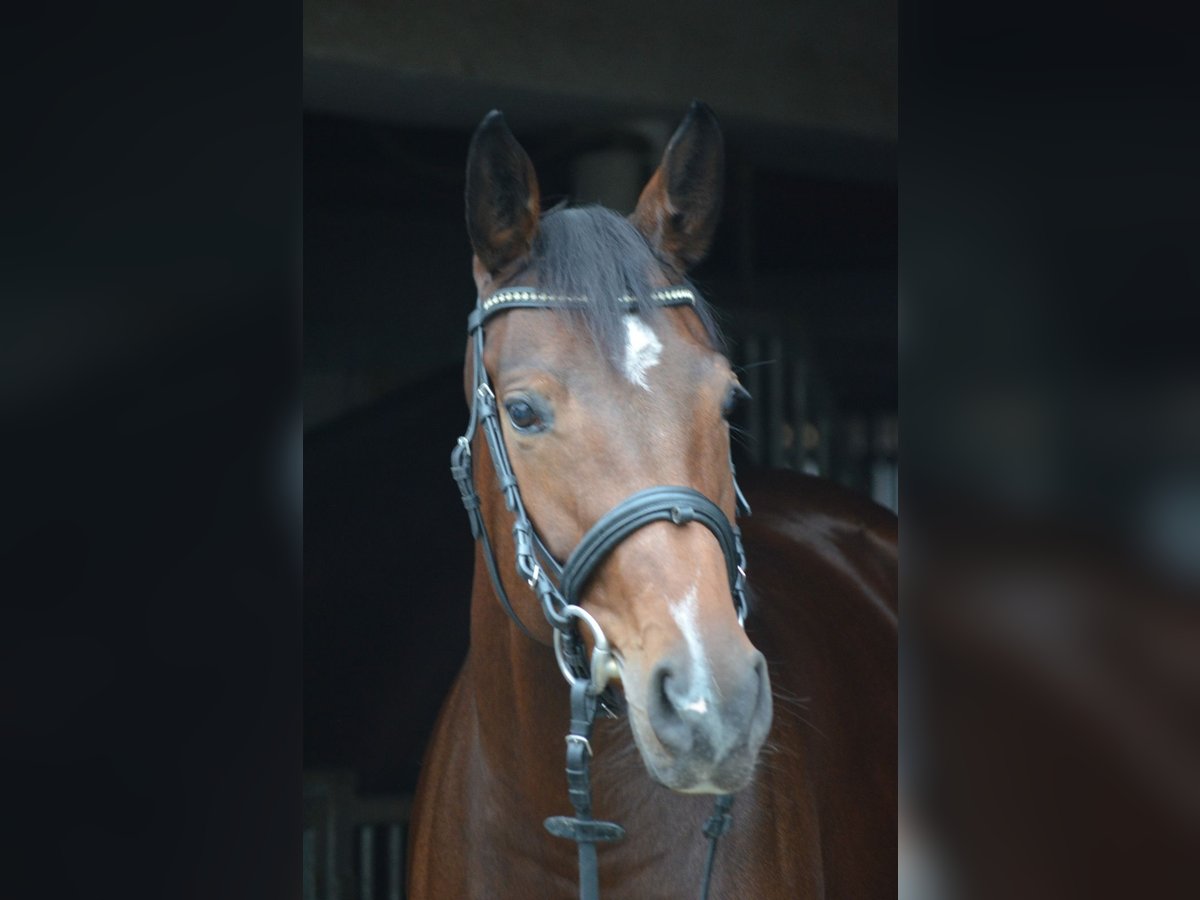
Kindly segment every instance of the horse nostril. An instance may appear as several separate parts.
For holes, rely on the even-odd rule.
[[[657,668],[655,673],[657,688],[657,700],[662,713],[669,716],[674,716],[678,714],[680,692],[683,687],[680,683],[680,678],[669,664],[661,664]]]
[[[676,752],[686,751],[690,747],[692,739],[690,729],[681,716],[677,701],[681,689],[686,690],[686,685],[681,683],[681,678],[669,663],[661,663],[653,670],[651,700],[647,710],[650,723],[659,739],[664,745]]]
[[[672,679],[669,671],[663,670],[660,676],[658,684],[659,692],[659,698],[665,710],[672,710],[674,707],[668,688],[668,682]]]
[[[674,716],[686,716],[690,712],[695,712],[696,699],[690,696],[693,686],[686,670],[681,670],[664,663],[659,676],[659,698],[667,714]]]

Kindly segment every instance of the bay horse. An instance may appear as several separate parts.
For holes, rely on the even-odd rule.
[[[892,897],[896,890],[896,523],[889,511],[827,482],[792,473],[751,474],[743,498],[731,467],[728,415],[746,395],[723,352],[710,311],[685,275],[709,250],[722,194],[723,142],[714,114],[698,101],[692,105],[628,219],[601,208],[559,207],[542,214],[534,166],[496,111],[474,133],[468,156],[466,208],[478,301],[469,321],[465,390],[472,417],[452,461],[477,542],[468,656],[444,704],[424,759],[411,821],[409,891],[412,898],[562,898],[600,894],[607,898],[729,898]]]

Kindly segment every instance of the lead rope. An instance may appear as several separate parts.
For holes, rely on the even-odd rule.
[[[701,893],[700,900],[708,900],[718,841],[719,837],[725,834],[732,827],[732,816],[729,811],[733,801],[733,795],[721,795],[715,801],[713,813],[704,825],[703,832],[710,841]]]
[[[576,816],[555,816],[545,819],[544,826],[552,835],[575,841],[578,846],[579,890],[580,900],[599,900],[599,887],[597,843],[618,841],[625,836],[625,830],[619,824],[593,819],[590,780],[590,762],[592,755],[590,740],[598,703],[588,679],[579,678],[571,686],[571,726],[566,738],[566,770],[569,796]],[[716,798],[713,812],[702,829],[709,842],[700,900],[708,900],[718,841],[732,826],[732,795],[722,795]]]
[[[576,813],[575,817],[556,816],[545,819],[544,825],[551,834],[576,841],[578,846],[580,900],[599,900],[598,864],[596,842],[621,840],[626,833],[619,824],[593,820],[591,807],[590,760],[592,753],[590,738],[598,701],[591,691],[591,682],[580,677],[571,686],[571,726],[566,738],[566,768],[569,796]]]

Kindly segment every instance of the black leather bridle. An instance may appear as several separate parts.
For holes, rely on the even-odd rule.
[[[554,647],[559,666],[571,687],[571,728],[567,738],[567,768],[569,791],[577,816],[550,818],[545,825],[552,833],[579,843],[581,899],[594,900],[599,896],[595,842],[623,837],[621,826],[592,819],[589,782],[590,734],[598,706],[615,715],[616,703],[606,686],[618,670],[607,641],[597,621],[579,605],[582,593],[594,569],[627,537],[652,522],[669,521],[681,527],[696,521],[716,537],[725,558],[731,592],[740,624],[747,614],[745,558],[739,529],[712,500],[688,486],[657,486],[635,492],[599,519],[585,534],[564,564],[559,564],[534,529],[526,511],[504,442],[497,401],[484,366],[484,324],[494,315],[513,308],[552,309],[578,307],[587,303],[586,298],[556,295],[527,287],[508,287],[479,300],[467,323],[472,345],[473,390],[469,424],[451,454],[451,471],[468,514],[473,537],[482,543],[483,555],[498,599],[518,627],[533,640],[534,635],[517,614],[505,590],[481,511],[472,468],[472,445],[477,429],[482,428],[507,509],[512,513],[517,571],[532,589],[554,631]],[[707,897],[717,837],[730,827],[729,797],[721,797],[704,830],[711,842],[701,897]],[[687,286],[652,290],[646,302],[629,297],[619,298],[633,312],[642,301],[661,306],[696,306],[696,294]],[[574,620],[582,620],[592,632],[594,649],[589,663]],[[751,513],[730,462],[739,516]]]

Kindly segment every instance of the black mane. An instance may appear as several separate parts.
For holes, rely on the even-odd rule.
[[[559,311],[582,320],[605,355],[614,360],[623,347],[626,333],[622,318],[630,311],[618,298],[631,296],[644,300],[655,286],[651,279],[652,274],[663,271],[664,266],[642,234],[626,219],[602,206],[572,207],[559,206],[544,214],[532,248],[532,267],[536,270],[540,289],[555,294],[588,297],[588,302],[585,306]],[[691,282],[680,276],[678,283],[690,287],[697,298],[696,311],[714,348],[721,349],[722,344],[712,311]],[[643,302],[637,307],[640,317],[652,324],[662,312],[659,307]]]

